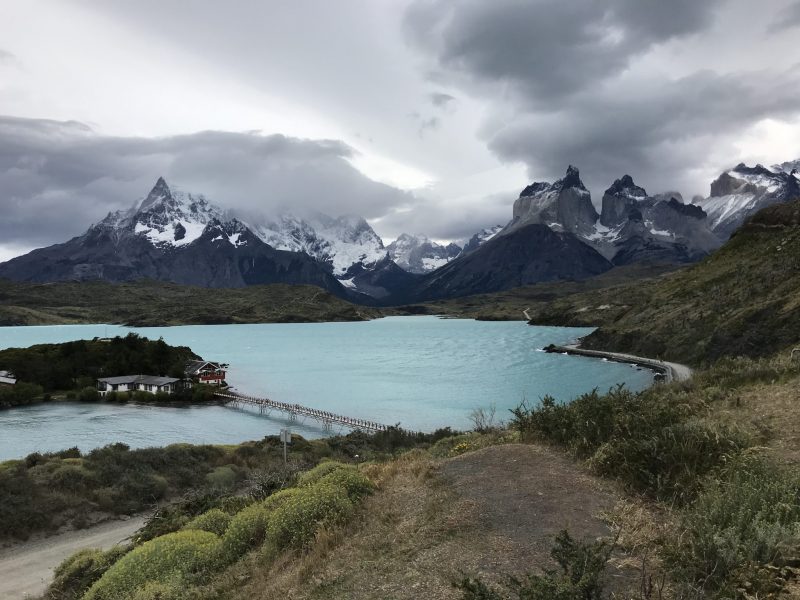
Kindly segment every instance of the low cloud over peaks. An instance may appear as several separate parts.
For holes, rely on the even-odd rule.
[[[348,162],[354,151],[343,142],[332,140],[305,140],[278,135],[208,131],[193,134],[155,138],[114,137],[98,135],[81,123],[0,117],[0,187],[4,194],[4,215],[0,223],[0,238],[6,244],[40,245],[57,242],[80,233],[112,210],[127,208],[146,194],[159,175],[187,190],[204,194],[225,208],[270,214],[282,210],[300,211],[317,210],[339,214],[357,214],[369,218],[379,217],[408,202],[408,193],[368,179]]]
[[[790,122],[800,118],[796,89],[800,89],[799,55],[784,55],[777,61],[769,49],[760,50],[766,24],[777,18],[788,28],[800,15],[800,4],[768,3],[754,16],[751,4],[735,0],[693,1],[623,0],[562,2],[558,0],[467,0],[453,4],[444,0],[415,0],[407,12],[404,24],[407,40],[426,58],[433,79],[485,99],[488,108],[479,135],[502,161],[525,163],[532,179],[554,179],[562,174],[566,164],[577,164],[596,195],[622,173],[631,173],[654,191],[679,188],[687,195],[707,191],[709,177],[738,160],[742,135],[766,119]],[[735,53],[720,55],[718,48],[732,37],[729,29],[745,23],[745,29],[735,29],[739,43]],[[770,65],[766,68],[747,68],[748,61]]]

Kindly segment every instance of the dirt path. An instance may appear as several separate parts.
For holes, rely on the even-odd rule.
[[[98,548],[107,549],[125,540],[144,524],[145,517],[134,517],[127,521],[113,521],[79,531],[73,531],[36,541],[0,550],[0,598],[11,600],[15,600],[40,596],[52,579],[54,569],[66,558],[78,550],[89,548]]]

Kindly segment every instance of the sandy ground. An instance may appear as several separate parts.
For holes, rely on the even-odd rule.
[[[116,521],[104,523],[84,530],[72,531],[66,533],[0,550],[0,599],[13,600],[38,597],[43,593],[52,578],[54,569],[66,558],[78,550],[89,548],[98,548],[107,549],[125,540],[144,524],[145,517],[141,516],[125,521]]]

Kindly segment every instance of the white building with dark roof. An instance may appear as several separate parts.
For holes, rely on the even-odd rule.
[[[183,387],[183,381],[178,378],[165,377],[145,375],[133,375],[129,376],[124,376],[101,378],[97,380],[97,388],[102,397],[109,392],[130,392],[141,391],[153,394],[161,392],[172,394]]]
[[[7,386],[12,386],[16,384],[17,380],[11,372],[3,370],[0,370],[0,386],[4,385]]]

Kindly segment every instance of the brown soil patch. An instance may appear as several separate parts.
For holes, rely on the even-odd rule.
[[[575,538],[593,539],[612,535],[600,514],[613,508],[618,499],[612,489],[582,471],[572,460],[554,451],[531,445],[509,444],[486,448],[439,462],[420,455],[375,467],[381,489],[366,502],[362,518],[344,531],[322,537],[309,554],[263,568],[255,557],[232,570],[224,579],[222,597],[231,598],[410,599],[456,599],[462,596],[452,583],[465,575],[479,575],[493,582],[504,581],[507,575],[521,575],[553,566],[549,554],[554,535],[566,527]],[[611,570],[611,589],[629,588],[636,579],[635,570],[625,567]]]

